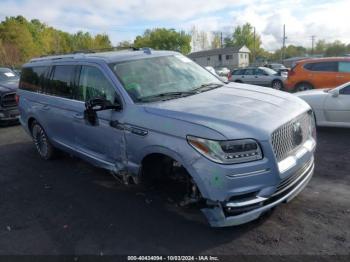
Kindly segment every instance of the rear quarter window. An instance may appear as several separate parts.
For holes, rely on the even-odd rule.
[[[243,75],[244,74],[244,70],[240,69],[238,70],[234,70],[232,74],[235,75]]]
[[[348,73],[350,73],[350,61],[348,62],[339,62],[339,72]]]
[[[24,90],[41,93],[43,89],[45,78],[48,68],[49,67],[42,66],[39,67],[30,67],[24,68],[22,69],[21,78],[19,86],[19,88]]]

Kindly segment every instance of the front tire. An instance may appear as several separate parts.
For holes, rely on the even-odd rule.
[[[281,80],[273,80],[271,86],[273,89],[278,90],[283,90],[283,84]]]
[[[44,130],[40,124],[38,122],[34,121],[31,128],[33,141],[39,154],[42,159],[47,160],[54,158],[55,154],[55,149],[51,143],[50,142]]]

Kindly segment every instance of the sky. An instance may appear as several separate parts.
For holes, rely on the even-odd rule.
[[[22,15],[28,19],[38,19],[53,27],[73,33],[79,30],[87,31],[94,35],[100,33],[107,33],[115,46],[120,41],[127,40],[132,41],[136,36],[142,34],[147,29],[162,27],[188,31],[194,26],[201,30],[210,32],[221,31],[225,34],[233,31],[234,27],[249,22],[255,27],[262,40],[262,47],[269,51],[275,50],[281,47],[283,30],[283,25],[286,24],[286,44],[302,45],[306,47],[311,47],[311,36],[314,35],[316,40],[323,39],[327,41],[341,40],[346,43],[350,43],[350,27],[347,20],[350,8],[350,0],[265,0],[127,0],[0,0],[0,18],[1,22],[6,16],[13,16]]]

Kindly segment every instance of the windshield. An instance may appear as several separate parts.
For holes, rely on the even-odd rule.
[[[263,68],[263,69],[266,73],[270,75],[274,75],[278,73],[274,70],[269,68]]]
[[[286,67],[282,64],[271,64],[271,67],[275,69],[285,69]]]
[[[9,69],[0,69],[0,81],[1,81],[17,80],[18,79],[18,75],[17,77],[16,73]]]
[[[159,96],[158,99],[163,99],[162,94],[190,94],[190,92],[195,95],[194,91],[205,86],[222,86],[223,83],[209,72],[186,57],[180,54],[178,55],[165,56],[120,62],[111,64],[112,69],[122,83],[125,89],[134,101],[135,102],[143,101],[147,97],[154,97]]]

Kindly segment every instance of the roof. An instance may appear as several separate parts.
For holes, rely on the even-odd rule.
[[[179,54],[178,52],[170,51],[156,51],[149,49],[137,50],[135,51],[131,50],[111,51],[107,52],[87,53],[82,53],[59,55],[47,56],[38,58],[34,58],[29,61],[26,65],[30,65],[33,63],[44,63],[56,61],[61,61],[84,60],[103,60],[108,63],[145,58],[152,56],[153,57],[170,55]]]
[[[328,62],[337,61],[350,61],[350,57],[323,57],[321,58],[307,58],[301,59],[300,61],[296,61],[299,63],[302,62],[300,63],[309,62],[319,62],[326,61],[324,62],[330,61]]]
[[[238,53],[242,52],[246,53],[250,53],[250,51],[246,46],[243,46],[239,47],[229,47],[213,49],[209,50],[205,50],[191,53],[188,55],[190,58],[194,58],[206,56],[210,56],[222,54]]]

